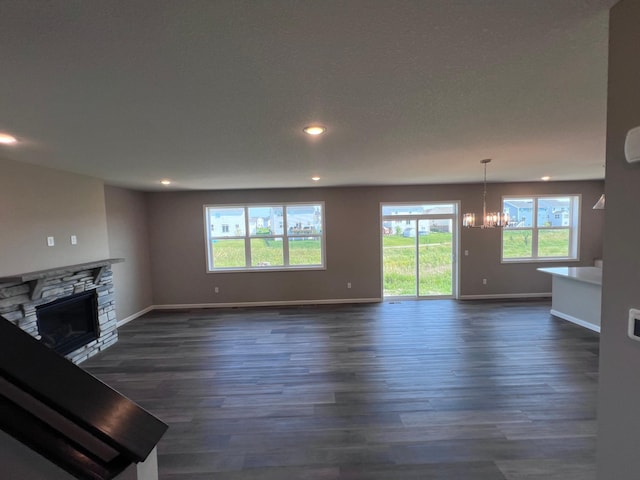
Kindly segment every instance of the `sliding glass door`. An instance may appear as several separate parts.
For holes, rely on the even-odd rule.
[[[443,203],[441,204],[383,204],[381,210],[382,223],[381,227],[382,237],[383,297],[455,297],[457,290],[456,258],[457,244],[457,203]]]

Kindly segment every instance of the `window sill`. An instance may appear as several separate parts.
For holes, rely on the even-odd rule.
[[[501,259],[501,264],[526,263],[546,263],[569,262],[576,262],[580,261],[579,258],[569,257],[556,257],[550,258],[544,257],[546,258],[527,258]]]
[[[257,267],[235,268],[207,270],[207,274],[228,273],[245,273],[268,272],[284,272],[307,271],[317,271],[326,270],[326,266],[310,266],[290,267],[274,266],[272,267]]]

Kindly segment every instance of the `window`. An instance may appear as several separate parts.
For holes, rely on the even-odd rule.
[[[324,269],[324,203],[319,203],[304,204],[234,205],[204,205],[208,268],[208,272],[254,270],[313,269]]]
[[[576,195],[564,196],[557,196],[503,197],[503,211],[508,213],[510,218],[509,226],[504,228],[502,232],[502,260],[506,262],[574,260],[578,260],[579,226],[579,211],[580,197]]]

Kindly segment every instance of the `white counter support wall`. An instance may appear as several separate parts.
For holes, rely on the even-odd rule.
[[[602,269],[597,267],[556,267],[554,268],[539,268],[538,270],[552,275],[552,305],[551,314],[600,333],[601,313],[602,279]]]

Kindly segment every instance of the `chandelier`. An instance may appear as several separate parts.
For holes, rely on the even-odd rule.
[[[486,181],[486,176],[487,164],[491,162],[491,159],[484,159],[479,162],[484,165],[484,178],[483,201],[483,210],[482,225],[475,225],[476,217],[475,213],[467,213],[463,214],[463,226],[471,228],[489,228],[504,227],[508,226],[509,221],[509,217],[508,213],[492,212],[487,212],[486,203],[486,196],[487,192]]]

